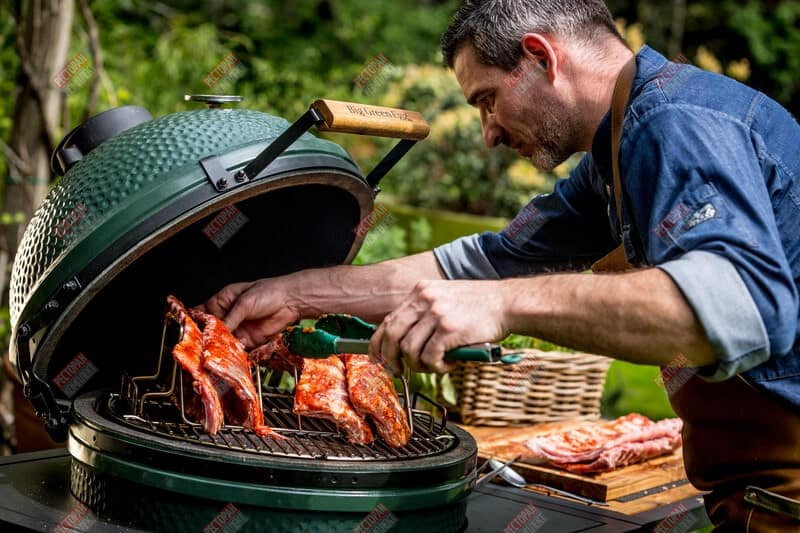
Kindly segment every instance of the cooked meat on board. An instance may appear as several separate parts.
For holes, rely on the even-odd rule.
[[[265,425],[261,400],[258,396],[254,384],[249,360],[241,342],[234,337],[222,321],[214,316],[193,308],[191,315],[202,328],[203,340],[203,367],[210,372],[222,401],[226,421],[233,425],[238,425],[254,431],[259,435],[267,435],[278,438],[285,438],[273,432],[271,428]]]
[[[405,410],[401,405],[393,382],[383,365],[373,361],[369,355],[359,354],[344,354],[347,378],[347,385],[351,401],[357,412],[366,417],[373,423],[378,434],[391,446],[396,448],[404,446],[411,437],[411,431]]]
[[[173,349],[173,356],[184,372],[184,403],[186,413],[196,421],[202,424],[204,431],[212,435],[216,434],[222,426],[224,417],[221,402],[210,376],[203,366],[203,335],[181,302],[176,297],[169,295],[167,299],[169,311],[182,328],[181,337]],[[175,401],[178,406],[179,399],[175,397]]]
[[[339,428],[343,428],[348,437],[348,441],[354,444],[369,444],[373,442],[373,434],[364,417],[358,414],[351,403],[347,388],[344,364],[338,356],[331,356],[326,359],[316,359],[308,358],[304,360],[302,372],[296,385],[293,412],[299,415],[333,420]]]
[[[675,418],[654,422],[639,414],[633,413],[611,421],[588,422],[577,428],[535,437],[527,441],[527,447],[537,456],[562,469],[579,474],[609,471],[620,467],[645,461],[652,458],[671,453],[681,445],[682,420]]]

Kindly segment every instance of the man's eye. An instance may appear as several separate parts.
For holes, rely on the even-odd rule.
[[[493,97],[487,95],[481,100],[482,104],[488,113],[493,113],[494,111],[494,101]]]

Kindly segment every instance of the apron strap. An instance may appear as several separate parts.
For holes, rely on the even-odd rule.
[[[621,176],[619,168],[619,154],[623,122],[637,68],[635,56],[624,65],[617,78],[612,98],[611,113],[611,148],[614,196],[621,244],[610,253],[591,266],[594,273],[629,270],[635,268],[629,262],[625,253],[622,229],[623,225],[622,212],[623,190]]]

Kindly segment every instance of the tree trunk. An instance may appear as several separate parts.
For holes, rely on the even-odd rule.
[[[686,0],[673,0],[672,18],[670,36],[668,46],[668,53],[670,58],[674,57],[681,52],[682,45],[687,11],[686,8]]]
[[[29,0],[18,4],[15,16],[18,53],[20,57],[20,68],[11,136],[8,145],[14,156],[8,158],[8,173],[3,200],[3,212],[22,214],[26,222],[46,195],[51,181],[49,158],[54,146],[56,132],[66,95],[51,80],[67,65],[75,0]],[[25,223],[4,226],[1,237],[0,252],[4,256],[0,263],[10,265],[15,256]],[[3,289],[2,304],[7,306],[9,270],[5,268],[0,274],[0,285]]]

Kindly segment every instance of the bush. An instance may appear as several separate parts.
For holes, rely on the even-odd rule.
[[[388,83],[377,104],[420,111],[431,124],[430,136],[416,146],[403,158],[383,185],[387,193],[394,195],[398,201],[421,207],[440,209],[473,214],[511,217],[536,194],[551,190],[558,175],[539,172],[528,162],[506,148],[489,149],[483,143],[478,111],[465,103],[461,90],[452,73],[442,67],[430,65],[417,66],[411,65],[400,70],[400,80]],[[559,169],[561,175],[566,174],[566,168]]]

